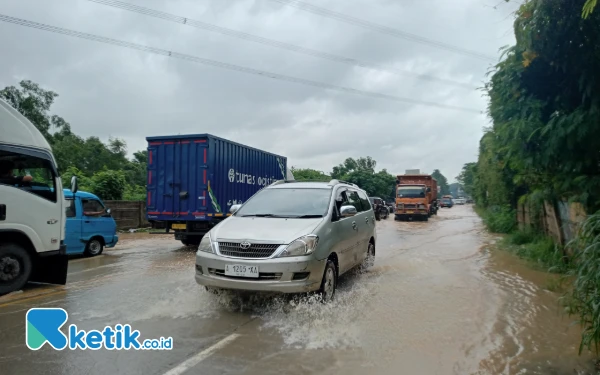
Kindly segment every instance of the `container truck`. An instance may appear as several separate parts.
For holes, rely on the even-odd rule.
[[[437,203],[437,182],[431,175],[419,174],[406,174],[397,176],[396,185],[396,201],[395,220],[418,218],[427,221],[429,217],[437,213],[438,208]]]
[[[6,102],[0,99],[0,295],[19,290],[29,281],[64,285],[67,279],[68,263],[65,241],[65,204],[62,183],[51,147],[40,131],[26,118]],[[70,187],[73,191],[77,192],[77,180],[73,176]]]
[[[230,215],[229,210],[232,205],[242,204],[259,190],[278,180],[293,180],[293,176],[287,167],[287,158],[208,134],[147,137],[148,149],[147,194],[147,218],[154,229],[163,229],[168,233],[174,232],[175,239],[179,240],[185,245],[198,245],[203,237],[211,228]]]

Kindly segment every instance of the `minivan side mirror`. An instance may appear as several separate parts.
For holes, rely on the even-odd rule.
[[[238,204],[234,204],[236,205],[232,205],[229,211],[231,214],[235,214],[239,209],[242,206]]]
[[[112,209],[108,208],[107,207],[106,212],[109,216],[111,214],[111,210]]]
[[[71,189],[70,189],[73,194],[75,194],[78,190],[78,185],[77,178],[76,176],[72,176],[71,181]]]
[[[341,216],[342,218],[355,216],[357,213],[356,207],[348,205],[346,206],[342,206],[340,210]]]

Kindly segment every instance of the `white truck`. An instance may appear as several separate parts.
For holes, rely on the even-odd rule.
[[[7,103],[0,99],[0,296],[20,289],[29,281],[56,284],[66,284],[68,260],[64,243],[66,219],[62,184],[50,145],[39,130],[27,119]],[[77,192],[77,181],[74,177],[71,182],[71,190]]]

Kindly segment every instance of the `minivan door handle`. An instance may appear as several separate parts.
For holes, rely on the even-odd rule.
[[[369,221],[369,217],[366,217],[365,220],[365,221],[368,225]]]
[[[357,230],[357,225],[355,221],[353,221],[352,224],[353,229],[356,230]]]
[[[91,223],[91,221],[89,220],[85,220],[84,223]]]

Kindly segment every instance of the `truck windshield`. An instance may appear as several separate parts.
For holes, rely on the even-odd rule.
[[[425,189],[424,187],[412,186],[409,186],[405,187],[399,187],[397,192],[397,196],[400,198],[420,198],[425,197]]]
[[[323,217],[328,211],[331,193],[330,189],[315,189],[309,188],[299,189],[281,188],[274,188],[261,190],[252,198],[248,201],[236,212],[235,216],[242,217],[271,217],[304,218]]]

